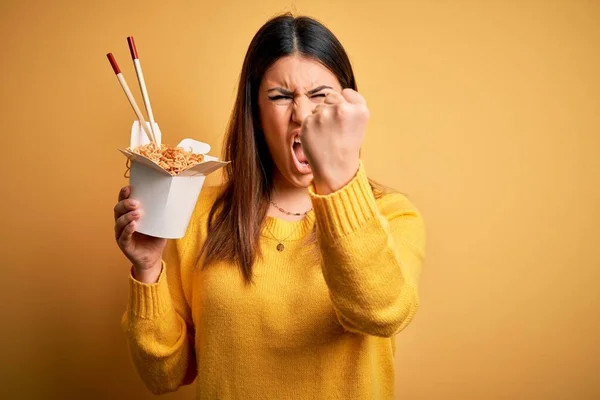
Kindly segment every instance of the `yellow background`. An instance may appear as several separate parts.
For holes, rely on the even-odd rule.
[[[137,98],[141,100],[125,37],[135,36],[156,118],[167,142],[174,144],[186,136],[208,141],[218,154],[246,48],[257,29],[272,15],[289,10],[318,17],[339,36],[354,64],[359,86],[373,113],[362,153],[370,176],[408,194],[423,212],[428,228],[428,254],[421,287],[422,307],[412,325],[397,338],[397,390],[401,399],[600,399],[600,266],[598,225],[600,221],[600,1],[584,1],[272,1],[251,2],[217,1],[5,1],[0,2],[0,83],[2,199],[1,216],[1,393],[11,399],[151,399],[130,363],[119,322],[126,303],[128,264],[114,243],[112,213],[118,189],[124,184],[124,158],[116,149],[127,145],[133,114],[104,54],[113,52]],[[164,399],[193,399],[193,386]]]

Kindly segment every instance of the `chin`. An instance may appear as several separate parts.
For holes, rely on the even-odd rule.
[[[298,176],[298,174],[292,174],[292,179],[288,179],[288,180],[294,187],[301,188],[308,188],[312,182],[313,180],[313,175],[311,174],[305,174]]]
[[[280,182],[295,188],[308,188],[312,183],[314,176],[309,165],[300,165],[295,159],[281,160],[279,163],[275,162],[275,175]],[[279,168],[278,164],[282,166],[284,168]]]

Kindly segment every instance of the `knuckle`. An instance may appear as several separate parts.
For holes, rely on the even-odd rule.
[[[122,232],[123,230],[126,226],[128,222],[127,221],[127,217],[128,216],[124,215],[120,217],[117,222],[119,231]]]
[[[123,245],[125,244],[127,239],[127,235],[124,234],[126,230],[125,226],[124,228],[120,229],[118,233],[118,239],[117,239],[120,244]]]
[[[122,229],[118,226],[116,224],[114,231],[115,237],[117,240],[118,241],[121,235]]]
[[[365,105],[361,105],[359,108],[359,115],[365,119],[370,117],[370,112],[369,108]]]
[[[341,117],[345,117],[345,116],[349,115],[350,111],[350,107],[348,104],[344,103],[340,104],[336,107],[336,114]]]

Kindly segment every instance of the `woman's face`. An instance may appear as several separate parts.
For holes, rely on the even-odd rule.
[[[275,173],[294,187],[308,187],[313,179],[312,171],[307,162],[301,146],[296,139],[305,118],[312,113],[315,106],[324,101],[326,93],[333,91],[341,93],[342,88],[337,78],[332,72],[317,61],[298,55],[284,57],[275,62],[264,74],[259,90],[258,99],[262,127],[268,147],[276,168]]]

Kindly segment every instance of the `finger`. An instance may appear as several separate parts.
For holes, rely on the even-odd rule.
[[[136,223],[137,222],[133,221],[126,225],[125,227],[120,234],[117,239],[118,244],[122,247],[121,248],[125,249],[131,241],[132,237],[136,230]]]
[[[128,186],[124,186],[119,192],[118,199],[118,201],[121,201],[128,198],[130,196],[131,188],[129,185]]]
[[[333,107],[329,104],[320,103],[319,105],[318,103],[312,111],[312,114],[322,113],[329,108]]]
[[[139,219],[141,214],[139,210],[135,211],[129,212],[119,217],[115,222],[115,236],[117,239],[121,236],[122,232],[128,224]]]
[[[366,101],[362,95],[352,89],[346,89],[342,90],[342,95],[345,99],[347,101],[350,103],[355,104],[366,104]]]
[[[115,205],[114,210],[114,218],[115,220],[122,216],[124,214],[128,212],[137,210],[138,209],[140,204],[137,200],[129,199],[124,200],[120,201]]]
[[[325,104],[337,104],[346,101],[344,97],[339,93],[335,92],[328,92],[324,101]]]

